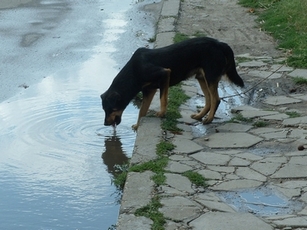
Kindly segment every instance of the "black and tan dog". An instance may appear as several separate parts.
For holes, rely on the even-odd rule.
[[[148,110],[153,97],[157,90],[160,89],[160,110],[156,115],[160,117],[165,116],[168,99],[168,88],[194,75],[198,81],[205,96],[205,106],[199,113],[191,115],[193,119],[200,120],[209,112],[208,116],[203,120],[204,124],[212,122],[220,101],[218,93],[218,83],[223,75],[227,75],[230,81],[239,86],[243,87],[244,83],[236,70],[233,51],[227,44],[208,37],[201,38],[195,38],[165,47],[156,49],[139,48],[115,78],[107,91],[101,95],[102,102],[102,106],[105,112],[105,120],[104,125],[108,125],[117,126],[121,121],[121,117],[124,110],[131,100],[142,90],[143,98],[138,117],[137,124],[132,127],[137,129],[141,117],[145,116]]]

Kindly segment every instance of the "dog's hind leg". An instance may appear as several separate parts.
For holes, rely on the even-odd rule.
[[[198,81],[200,85],[200,86],[205,98],[205,105],[202,110],[198,113],[197,114],[193,114],[192,113],[191,118],[198,120],[202,120],[202,119],[209,111],[211,107],[211,96],[209,91],[207,82],[205,78],[205,74],[203,70],[204,69],[199,69],[197,73],[196,74],[196,78]]]
[[[166,78],[162,79],[161,78],[162,82],[160,86],[160,111],[155,114],[159,117],[164,117],[166,113],[168,101],[168,96],[169,86],[170,76],[171,70],[170,69],[166,69],[164,70],[168,73],[167,74]]]
[[[210,110],[209,115],[201,122],[204,124],[206,124],[211,123],[214,118],[215,113],[220,103],[220,100],[218,92],[218,86],[219,80],[208,85],[209,92],[211,101],[210,104]]]
[[[142,91],[143,93],[143,98],[142,103],[140,108],[138,117],[137,124],[136,124],[131,127],[136,131],[139,125],[140,119],[145,116],[146,116],[148,110],[152,100],[157,90],[158,89],[147,89]]]

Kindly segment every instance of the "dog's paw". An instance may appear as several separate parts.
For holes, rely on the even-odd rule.
[[[137,131],[138,127],[138,124],[134,124],[134,126],[133,124],[131,128],[135,131]]]
[[[201,116],[198,114],[192,114],[191,117],[193,119],[201,121],[202,120],[202,116]]]
[[[213,120],[213,118],[206,117],[202,122],[202,124],[208,124],[212,122]]]
[[[157,112],[156,115],[156,116],[161,118],[164,117],[165,117],[165,112],[159,111],[161,112]]]

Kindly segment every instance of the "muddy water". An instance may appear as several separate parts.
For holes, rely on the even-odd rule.
[[[147,44],[146,40],[153,35],[154,17],[151,12],[143,12],[137,7],[150,1],[137,4],[132,0],[118,1],[92,1],[83,5],[83,1],[66,1],[61,5],[58,1],[34,1],[36,5],[13,9],[6,10],[3,14],[7,18],[11,18],[20,11],[37,16],[43,10],[42,17],[48,18],[47,9],[54,11],[62,10],[63,21],[53,21],[52,27],[47,28],[48,20],[34,25],[44,25],[41,36],[37,37],[25,47],[19,48],[23,43],[14,43],[8,38],[5,50],[15,50],[9,54],[4,52],[5,65],[0,66],[1,71],[1,98],[7,98],[0,103],[0,225],[0,229],[106,229],[116,223],[119,208],[117,191],[111,182],[114,165],[125,163],[132,153],[135,135],[130,126],[136,121],[137,110],[133,105],[129,105],[124,113],[122,122],[115,132],[112,128],[103,126],[104,116],[99,95],[105,91],[120,68],[136,48]],[[81,15],[90,16],[89,23],[94,19],[102,20],[87,33],[79,29],[87,25]],[[0,20],[0,27],[4,28],[5,22]],[[141,23],[136,24],[134,20],[140,19]],[[104,14],[94,17],[97,12]],[[43,7],[36,10],[35,6]],[[74,28],[79,28],[75,34]],[[64,37],[72,40],[60,39]],[[7,40],[2,40],[2,45]],[[34,30],[40,29],[30,27]]]

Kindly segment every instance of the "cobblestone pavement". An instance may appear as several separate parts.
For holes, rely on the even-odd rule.
[[[192,98],[180,108],[182,117],[179,121],[179,126],[183,131],[181,135],[176,135],[160,130],[160,119],[149,117],[142,119],[138,132],[131,164],[139,164],[156,158],[155,149],[156,144],[166,138],[176,146],[169,158],[169,163],[166,169],[166,184],[157,188],[151,179],[153,172],[149,171],[141,173],[130,172],[128,176],[123,195],[117,229],[151,229],[152,220],[148,218],[134,215],[135,210],[148,204],[153,196],[159,194],[162,206],[159,210],[166,219],[165,229],[170,230],[180,229],[213,230],[221,229],[236,230],[253,229],[257,230],[282,229],[307,229],[307,127],[307,94],[283,94],[265,97],[262,102],[265,109],[242,104],[231,109],[234,119],[230,122],[216,118],[212,124],[206,125],[203,132],[197,129],[203,125],[196,122],[190,118],[190,114],[195,112],[191,102],[199,99],[199,88],[192,78],[184,83],[183,88]],[[239,63],[238,70],[241,75],[258,80],[268,77],[282,80],[286,76],[307,78],[307,70],[295,69],[278,64],[277,58],[266,56],[254,56],[246,53],[236,55],[237,59],[244,59]],[[174,24],[179,11],[180,0],[169,0],[164,2],[158,27],[157,46],[162,46],[170,44],[175,31]],[[201,188],[194,185],[182,174],[189,170],[197,172],[207,178],[208,188]],[[300,117],[292,117],[299,113]],[[267,62],[268,58],[275,60]]]

